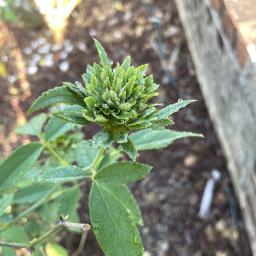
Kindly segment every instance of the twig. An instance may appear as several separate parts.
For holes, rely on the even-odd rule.
[[[85,224],[85,226],[84,224],[82,228],[81,226],[82,234],[78,249],[76,251],[73,255],[74,256],[79,256],[83,250],[84,249],[84,245],[87,237],[87,235],[90,229],[90,225],[89,224]]]
[[[15,248],[24,248],[29,249],[28,245],[26,244],[21,243],[9,242],[0,241],[0,246],[3,246]]]
[[[74,228],[78,228],[82,230],[83,231],[82,236],[79,247],[77,251],[78,251],[79,254],[83,249],[87,234],[90,229],[90,225],[89,224],[77,223],[69,222],[62,220],[61,219],[58,223],[47,232],[40,237],[35,239],[34,239],[27,244],[19,243],[4,241],[0,241],[0,246],[3,246],[15,248],[24,248],[31,252],[33,251],[36,245],[45,240],[62,229],[63,228],[67,227]]]

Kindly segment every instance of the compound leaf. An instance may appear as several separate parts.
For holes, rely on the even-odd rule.
[[[139,131],[130,135],[129,137],[134,144],[137,150],[144,150],[155,149],[164,148],[168,146],[177,139],[189,137],[203,137],[201,136],[203,135],[190,132],[181,132],[170,130],[165,129],[157,130],[149,129],[146,129]]]
[[[95,159],[99,151],[98,147],[97,147],[94,145],[93,145],[91,140],[87,141],[83,141],[78,144],[76,148],[76,159],[79,167],[85,168],[91,166],[91,165]]]
[[[48,169],[41,174],[38,178],[38,181],[41,182],[59,183],[70,182],[68,181],[73,181],[85,178],[90,176],[90,170],[84,170],[78,167],[73,166],[70,166],[66,167],[59,167],[51,169]]]
[[[110,185],[111,189],[111,191],[125,206],[131,214],[136,224],[143,225],[143,221],[140,209],[137,202],[127,185],[121,184],[122,185],[114,183]]]
[[[135,162],[131,162],[127,161],[128,162],[124,162],[114,163],[112,164],[107,166],[99,171],[94,178],[99,181],[104,182],[108,182],[119,183],[121,184],[134,182],[141,179],[149,173],[152,167],[147,165]]]
[[[36,136],[40,135],[41,131],[42,131],[42,127],[45,122],[47,118],[47,115],[43,113],[40,114],[34,117],[28,122],[25,125],[18,128],[15,130],[20,134],[27,135],[31,135]]]
[[[31,113],[43,108],[59,103],[63,103],[73,105],[80,105],[84,106],[84,103],[77,97],[65,86],[60,86],[62,87],[56,87],[45,92],[35,100],[29,109],[28,113]]]
[[[42,145],[39,143],[34,142],[19,147],[1,164],[0,169],[0,189],[8,187],[15,186],[15,184],[23,174],[26,170],[30,169],[32,165],[33,165],[40,155],[42,150]]]
[[[192,103],[196,101],[197,100],[179,100],[179,101],[173,104],[169,105],[166,107],[162,109],[152,116],[155,118],[160,119],[164,119],[173,114],[177,112],[182,108],[183,108]]]
[[[123,151],[134,161],[136,160],[137,154],[137,150],[132,141],[130,139],[125,143],[123,143],[120,145],[122,150]]]
[[[45,140],[47,141],[51,141],[57,138],[73,128],[74,128],[75,125],[73,124],[58,118],[52,117],[46,125],[45,130]]]
[[[88,121],[84,118],[82,117],[81,112],[81,106],[77,105],[73,105],[75,106],[68,106],[59,111],[53,112],[53,115],[56,116],[56,117],[72,123],[79,124],[83,125],[88,123]]]
[[[119,199],[105,186],[101,183],[97,182],[94,182],[90,191],[89,204],[90,216],[93,229],[95,235],[100,245],[106,256],[120,255],[131,256],[141,256],[143,253],[143,248],[140,236],[135,223],[130,213]]]
[[[14,198],[13,197],[13,202],[17,204],[31,204],[36,202],[43,197],[48,194],[52,190],[53,186],[52,184],[47,183],[43,183],[41,184],[35,184],[25,187],[21,189],[16,192]]]

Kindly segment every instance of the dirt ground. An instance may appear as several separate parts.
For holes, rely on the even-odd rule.
[[[84,72],[86,65],[98,59],[91,37],[99,38],[114,61],[121,61],[127,54],[131,55],[135,65],[149,62],[149,72],[153,73],[160,86],[160,95],[157,101],[166,104],[173,103],[180,98],[187,99],[193,98],[199,101],[174,116],[175,129],[203,133],[206,139],[183,139],[164,150],[143,152],[139,160],[154,166],[152,173],[140,183],[135,184],[132,188],[140,204],[146,225],[141,229],[145,250],[145,256],[204,256],[208,255],[225,256],[233,255],[246,256],[251,255],[248,238],[226,166],[224,157],[207,111],[198,83],[195,71],[173,0],[116,1],[86,0],[77,7],[70,19],[64,43],[60,48],[53,44],[51,36],[45,26],[37,26],[33,29],[19,26],[15,24],[1,27],[0,46],[0,64],[6,67],[8,74],[0,76],[0,136],[2,157],[6,156],[14,146],[21,142],[12,132],[16,125],[25,121],[27,110],[33,100],[42,92],[65,81],[81,80],[80,74]],[[206,220],[202,220],[198,216],[200,202],[205,185],[213,169],[221,171],[221,178],[216,188],[210,217]],[[103,255],[98,246],[92,233],[90,232],[83,255]],[[82,221],[89,222],[87,200],[89,187],[83,186],[84,194],[79,211]],[[66,233],[61,242],[72,252],[78,247],[79,236]]]

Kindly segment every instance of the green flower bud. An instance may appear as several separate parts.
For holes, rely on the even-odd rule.
[[[126,57],[121,65],[118,62],[116,66],[112,67],[112,62],[109,60],[105,51],[101,44],[96,39],[95,42],[101,62],[100,64],[95,64],[92,66],[88,66],[85,74],[83,74],[84,85],[83,89],[84,99],[86,106],[81,115],[89,122],[94,122],[102,126],[113,134],[119,135],[133,129],[147,128],[155,123],[151,118],[152,116],[157,110],[154,104],[149,103],[150,99],[158,95],[156,91],[159,85],[154,82],[152,75],[146,76],[146,71],[147,65],[142,65],[138,67],[131,66],[131,61],[130,57]]]

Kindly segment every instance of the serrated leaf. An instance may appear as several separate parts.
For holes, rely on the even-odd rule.
[[[28,113],[31,113],[43,108],[59,103],[62,103],[74,105],[79,105],[84,106],[84,105],[83,101],[74,95],[67,87],[63,86],[59,87],[56,87],[45,92],[35,100],[29,109]]]
[[[13,199],[13,203],[18,204],[31,204],[36,202],[46,195],[52,190],[53,186],[52,184],[44,183],[40,184],[34,184],[23,188],[17,191]]]
[[[90,177],[90,170],[84,170],[78,167],[72,166],[68,166],[70,167],[59,167],[51,169],[48,169],[41,174],[38,178],[38,181],[41,182],[57,183],[61,183],[78,180],[81,179],[88,177]]]
[[[77,143],[76,152],[76,160],[78,164],[78,166],[82,168],[86,168],[90,166],[93,162],[98,154],[99,150],[95,145],[93,145],[91,140],[87,141],[83,141],[78,144]]]
[[[122,155],[119,150],[113,149],[115,148],[110,148],[110,150],[108,150],[104,156],[101,162],[100,163],[98,168],[97,171],[99,171],[103,168],[111,164],[116,162]]]
[[[22,146],[18,148],[1,164],[0,169],[0,190],[9,187],[15,186],[16,183],[26,170],[30,169],[31,167],[39,157],[41,153],[42,149],[42,145],[39,143],[34,142]]]
[[[95,135],[94,136],[92,142],[95,146],[100,147],[98,146],[103,146],[105,148],[111,145],[112,142],[113,144],[113,140],[114,141],[109,132],[103,130],[99,132]]]
[[[84,118],[82,117],[81,113],[82,107],[77,105],[73,105],[75,106],[68,106],[59,111],[53,112],[53,115],[60,119],[62,119],[68,122],[75,123],[75,124],[79,124],[83,125],[88,123],[88,121]]]
[[[28,122],[23,126],[20,127],[16,129],[17,133],[24,135],[30,135],[37,136],[41,134],[43,125],[45,122],[47,118],[47,115],[43,113],[34,117]]]
[[[120,145],[122,150],[123,151],[134,161],[135,161],[137,156],[137,152],[136,148],[131,140],[129,139],[127,142]]]
[[[120,255],[131,256],[142,256],[143,252],[143,248],[138,230],[131,215],[122,202],[105,186],[97,182],[94,182],[90,192],[89,203],[90,217],[94,233],[103,251],[106,256]]]
[[[54,243],[47,243],[45,247],[46,256],[67,256],[69,255],[67,250],[65,248],[58,244]]]
[[[101,64],[104,65],[110,65],[111,63],[109,59],[105,50],[101,44],[98,40],[94,38],[95,39],[93,39],[96,46],[97,51],[100,59]]]
[[[125,206],[130,212],[136,224],[143,225],[143,221],[140,209],[137,202],[127,185],[122,185],[114,183],[109,186],[108,186],[111,190],[111,191]]]
[[[70,130],[75,127],[75,125],[64,120],[57,118],[54,117],[50,119],[46,125],[45,130],[45,140],[47,141],[51,141],[55,139],[64,134]]]
[[[155,118],[160,119],[164,119],[173,114],[177,112],[182,108],[183,108],[192,103],[196,101],[197,100],[179,100],[179,101],[173,104],[169,105],[166,107],[162,109],[152,116]]]
[[[203,137],[201,136],[203,135],[189,132],[183,132],[175,131],[164,129],[161,130],[145,129],[132,134],[129,137],[134,144],[137,150],[144,150],[155,149],[164,148],[168,146],[177,139],[189,137]]]
[[[148,174],[152,168],[152,167],[147,165],[135,162],[130,162],[126,161],[128,162],[121,162],[112,164],[107,166],[99,171],[94,178],[95,180],[103,182],[110,182],[123,184],[128,183],[134,182],[141,179],[142,178]]]

